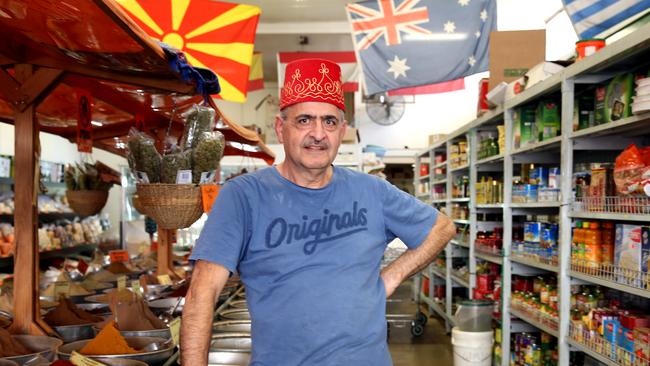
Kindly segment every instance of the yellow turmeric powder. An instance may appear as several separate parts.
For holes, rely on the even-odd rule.
[[[104,327],[97,335],[97,336],[85,345],[79,352],[85,355],[111,355],[130,354],[141,353],[141,351],[131,348],[119,332],[114,322],[111,322]]]

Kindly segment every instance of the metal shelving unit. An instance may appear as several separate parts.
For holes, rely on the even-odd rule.
[[[574,64],[506,101],[504,105],[486,113],[449,134],[445,141],[440,141],[423,152],[432,159],[435,152],[443,152],[448,158],[452,142],[467,138],[469,153],[469,165],[452,169],[445,163],[447,170],[446,179],[430,180],[431,184],[446,184],[447,200],[437,199],[436,204],[451,211],[452,204],[467,204],[469,208],[468,220],[453,220],[459,226],[468,226],[468,246],[453,240],[450,244],[469,248],[470,281],[465,281],[471,290],[475,285],[476,259],[485,260],[501,265],[502,316],[499,322],[502,328],[501,339],[508,340],[512,333],[528,331],[534,326],[558,337],[559,347],[558,365],[568,365],[570,350],[580,350],[609,365],[622,365],[622,363],[603,357],[570,337],[570,291],[572,284],[596,284],[650,299],[650,290],[626,285],[612,279],[572,270],[571,263],[572,224],[575,219],[606,220],[644,224],[650,222],[650,213],[606,212],[595,212],[579,208],[572,200],[572,186],[573,168],[576,163],[595,162],[601,158],[579,155],[586,150],[622,150],[635,137],[650,135],[650,113],[645,113],[578,131],[573,131],[573,118],[576,88],[602,83],[618,74],[646,64],[650,56],[650,23],[594,54]],[[557,274],[559,303],[559,318],[556,330],[538,322],[510,306],[513,273],[549,273]],[[517,215],[528,214],[551,213],[559,217],[559,240],[557,266],[516,255],[512,256],[512,244],[513,212]],[[561,135],[514,149],[514,109],[529,103],[534,103],[550,95],[561,96]],[[512,203],[512,184],[516,163],[542,163],[560,165],[560,202]],[[503,256],[492,255],[474,250],[474,243],[481,224],[477,219],[477,211],[503,214]],[[479,173],[503,171],[504,192],[502,204],[476,204],[476,183]],[[494,130],[496,124],[503,124],[505,132],[505,148],[499,155],[477,160],[478,133]],[[457,201],[450,196],[454,175],[465,174],[467,170],[470,177],[470,202]],[[451,314],[451,290],[454,283],[461,282],[451,272],[450,249],[446,249],[447,271],[439,276],[445,279],[447,287],[446,308],[441,316]],[[510,358],[510,342],[504,341],[501,345],[501,366],[508,366]],[[524,322],[511,319],[511,314],[520,317]]]

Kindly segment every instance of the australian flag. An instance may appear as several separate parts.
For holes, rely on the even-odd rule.
[[[372,94],[389,90],[445,82],[488,70],[488,44],[490,32],[496,29],[496,0],[370,0],[349,4],[346,8],[352,27],[355,48],[361,61],[367,94]]]

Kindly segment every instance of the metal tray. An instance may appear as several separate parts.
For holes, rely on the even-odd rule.
[[[228,320],[250,320],[250,314],[248,310],[242,309],[237,309],[234,308],[230,309],[224,310],[218,314],[219,319]]]
[[[20,342],[27,348],[34,351],[33,353],[25,355],[8,357],[4,358],[4,359],[16,362],[21,365],[33,358],[37,356],[40,356],[50,361],[53,361],[58,348],[63,344],[62,340],[53,337],[26,335],[16,335],[12,337]]]
[[[142,361],[149,365],[154,366],[162,365],[172,356],[174,349],[173,344],[170,344],[167,348],[156,351],[133,354],[113,355],[99,355],[95,357],[101,358],[112,359],[118,358]],[[141,349],[152,343],[164,343],[167,339],[155,337],[125,337],[128,345],[136,349]],[[58,354],[59,359],[68,360],[71,356],[72,351],[78,351],[84,347],[90,340],[81,340],[61,346],[57,354]]]
[[[62,326],[58,326],[52,327],[62,338],[65,343],[69,343],[80,340],[87,339],[91,339],[95,337],[95,329],[94,331],[95,324],[90,324],[74,325]]]
[[[250,335],[251,329],[251,320],[225,320],[221,321],[214,322],[212,328],[214,333],[225,333],[229,332],[240,333],[249,333]]]

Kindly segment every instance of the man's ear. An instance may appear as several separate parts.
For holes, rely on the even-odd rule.
[[[280,115],[279,113],[276,117],[274,127],[278,141],[279,143],[283,143],[283,132],[282,130],[284,121]]]

